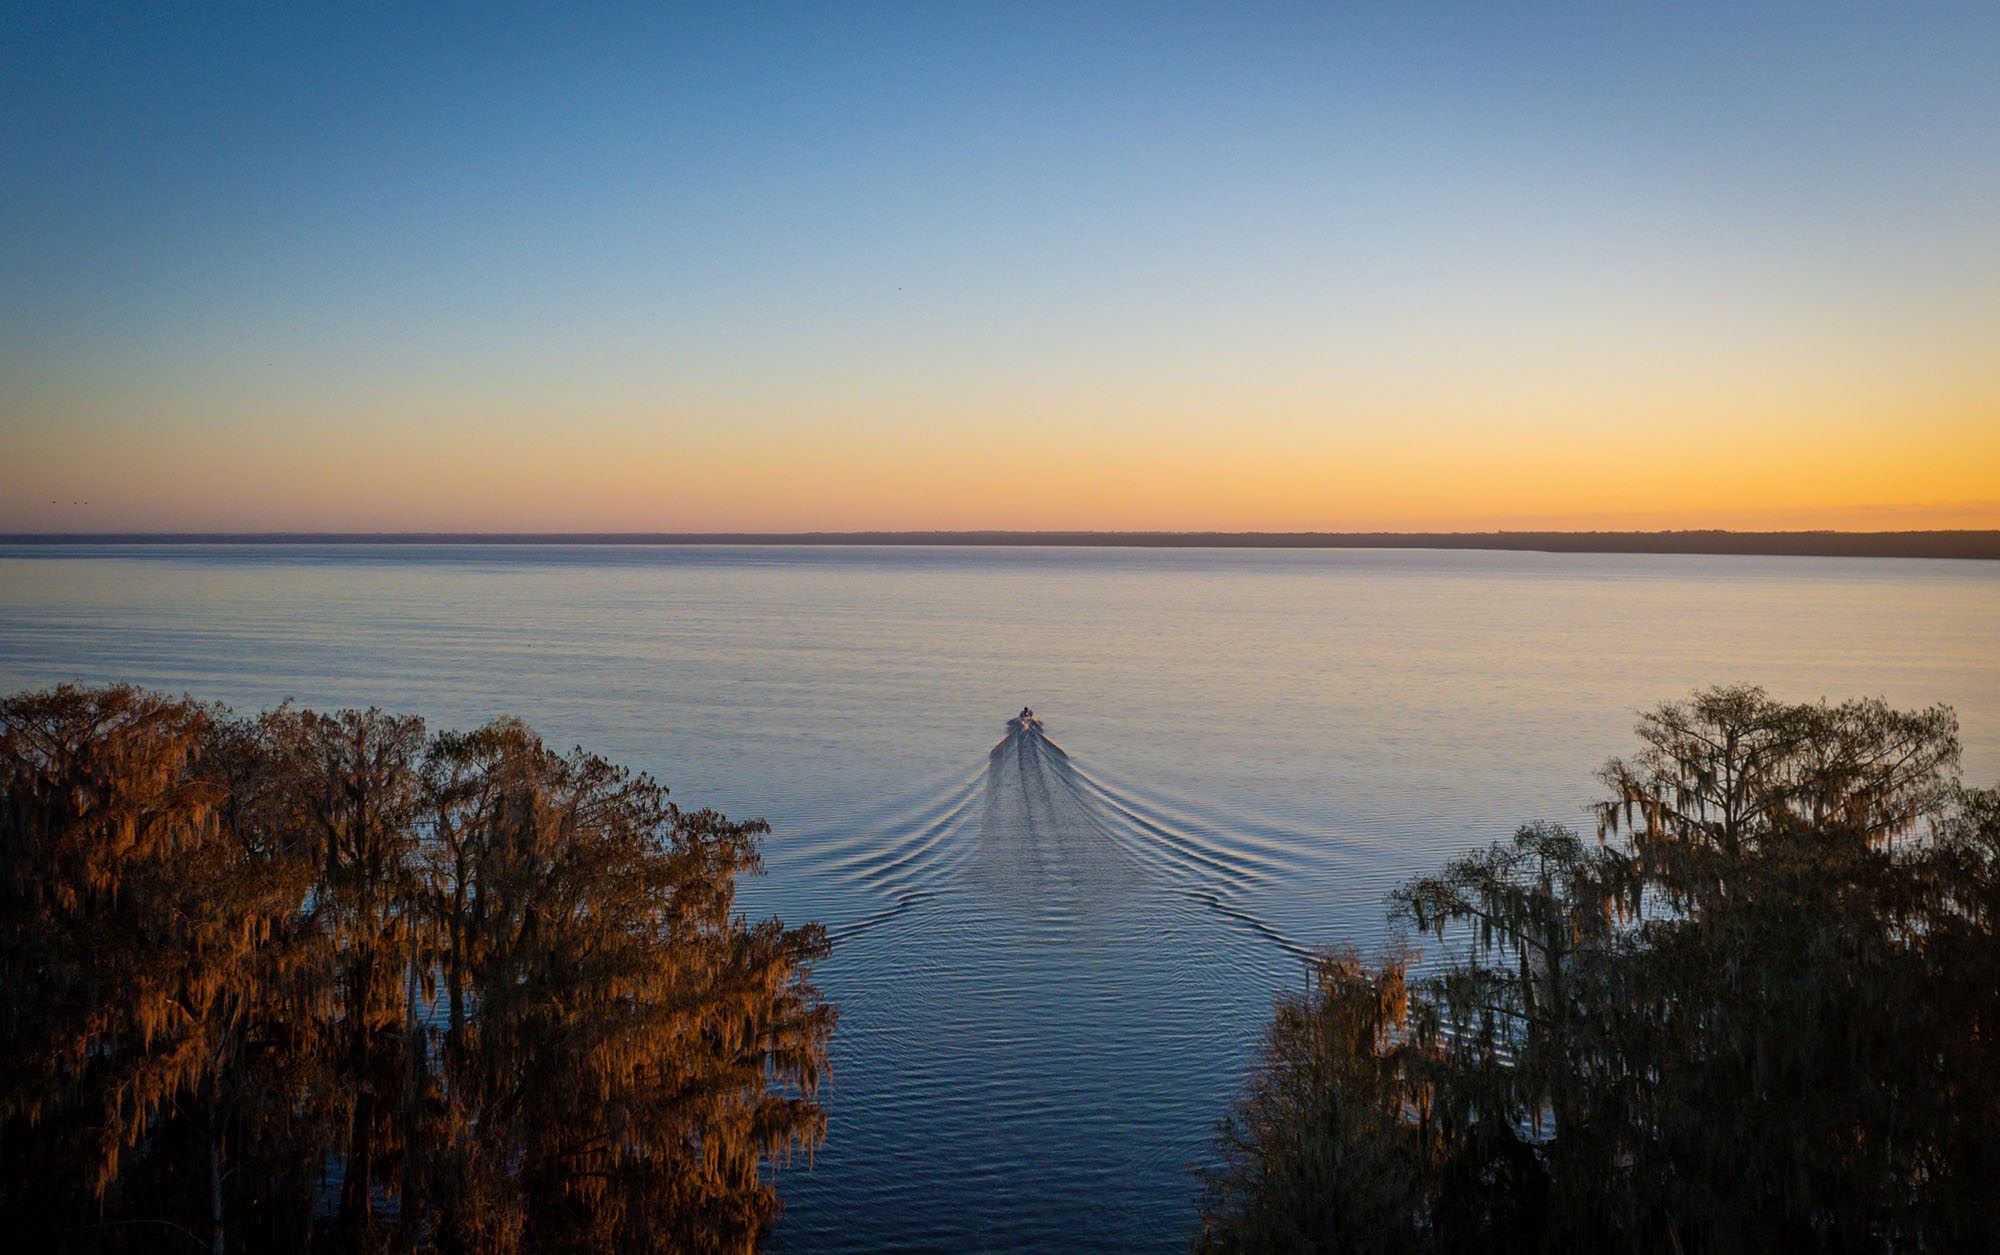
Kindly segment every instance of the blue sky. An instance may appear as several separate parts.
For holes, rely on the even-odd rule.
[[[27,6],[0,17],[0,290],[0,528],[1470,527],[1520,525],[1993,525],[2000,522],[2000,73],[2000,10],[1990,6],[975,6],[566,9],[495,6]]]

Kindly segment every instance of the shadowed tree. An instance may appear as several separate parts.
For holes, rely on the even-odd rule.
[[[1956,785],[1957,725],[1948,709],[1898,712],[1877,701],[1786,706],[1751,688],[1730,688],[1661,706],[1640,720],[1641,753],[1606,765],[1599,845],[1543,824],[1398,890],[1393,913],[1443,944],[1451,961],[1412,990],[1400,1082],[1412,1095],[1391,1138],[1429,1138],[1404,1221],[1428,1249],[1684,1252],[1974,1250],[1995,1231],[2000,1001],[2000,802]],[[1344,1040],[1288,1033],[1253,1087],[1316,1053],[1350,1051]],[[1321,1212],[1380,1200],[1335,1178]],[[1262,1147],[1320,1135],[1282,1121],[1253,1140]],[[1349,1249],[1344,1241],[1236,1249]]]
[[[1943,1113],[1942,1126],[1924,1164],[1928,1184],[1937,1196],[1928,1221],[1943,1246],[1973,1249],[2000,1230],[2000,1119],[2000,795],[2000,793],[2000,789],[1963,792],[1947,817],[1930,865],[1939,902],[1920,938],[1926,984],[1910,993],[1926,1002],[1928,1013],[1941,1023],[1931,1037],[1938,1053],[1933,1061],[1941,1083],[1929,1107]]]
[[[1533,1246],[1514,1213],[1524,1191],[1536,1216],[1550,1207],[1570,1216],[1587,1210],[1594,1189],[1570,1193],[1577,1176],[1565,1168],[1604,1160],[1584,1056],[1600,1028],[1601,998],[1622,954],[1618,926],[1633,909],[1623,861],[1616,853],[1588,846],[1561,825],[1535,824],[1520,828],[1512,841],[1452,862],[1440,875],[1419,879],[1391,894],[1391,916],[1468,946],[1480,959],[1451,966],[1422,984],[1414,1019],[1416,1037],[1426,1047],[1424,1071],[1435,1087],[1434,1116],[1458,1181],[1441,1193],[1439,1222],[1486,1247]]]
[[[1607,837],[1629,828],[1632,880],[1647,906],[1617,992],[1659,1037],[1628,1087],[1642,1100],[1617,1114],[1646,1135],[1628,1139],[1630,1213],[1671,1219],[1683,1238],[1719,1250],[1783,1245],[1838,1249],[1932,1228],[1929,1157],[1945,1085],[1935,1063],[1940,1019],[1925,990],[1935,981],[1920,939],[1954,914],[1934,890],[1958,755],[1956,720],[1947,709],[1898,713],[1879,701],[1797,705],[1775,703],[1755,688],[1714,689],[1647,714],[1637,729],[1646,747],[1636,760],[1608,763],[1602,776],[1615,794],[1597,809]]]
[[[1324,953],[1314,962],[1315,985],[1307,994],[1281,997],[1266,1035],[1258,1070],[1217,1133],[1222,1165],[1205,1175],[1204,1222],[1193,1248],[1202,1253],[1333,1251],[1387,1254],[1421,1249],[1425,1171],[1437,1149],[1426,1122],[1428,1091],[1413,1078],[1404,966],[1398,957],[1371,971],[1349,953]]]

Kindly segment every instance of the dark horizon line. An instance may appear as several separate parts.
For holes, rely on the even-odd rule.
[[[1596,553],[1643,553],[2000,559],[2000,529],[1943,529],[1866,532],[1833,530],[1737,531],[1722,529],[1682,529],[1659,531],[1310,532],[1130,531],[1013,531],[991,530],[747,532],[220,532],[0,533],[0,545],[306,544],[729,545],[1113,547],[1180,548],[1416,548]]]

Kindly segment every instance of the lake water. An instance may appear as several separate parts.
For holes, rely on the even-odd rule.
[[[1392,551],[319,546],[0,547],[0,689],[122,679],[256,710],[288,698],[316,708],[377,705],[459,728],[517,713],[559,747],[577,743],[662,777],[679,801],[770,820],[766,876],[743,890],[747,911],[826,922],[837,942],[817,981],[842,1010],[824,1097],[830,1134],[815,1160],[782,1170],[781,1251],[1178,1250],[1190,1226],[1210,1135],[1249,1063],[1273,994],[1301,985],[1300,953],[1331,941],[1371,950],[1387,938],[1382,898],[1393,885],[1538,817],[1583,824],[1599,763],[1631,748],[1637,711],[1702,686],[1749,680],[1788,700],[1880,696],[1901,707],[1951,703],[1960,715],[1968,781],[2000,782],[2000,563]],[[1008,734],[1005,722],[1032,705],[1046,734]]]

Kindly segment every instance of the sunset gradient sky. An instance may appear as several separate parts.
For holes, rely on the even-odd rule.
[[[207,6],[26,4],[0,16],[0,531],[433,530],[1849,528],[2000,527],[2000,5],[968,5],[547,9],[478,5]]]

